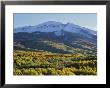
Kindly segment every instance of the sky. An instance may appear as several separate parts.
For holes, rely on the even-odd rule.
[[[83,27],[90,28],[88,29],[94,30],[98,30],[96,29],[97,27],[97,14],[95,13],[14,13],[14,28],[28,26],[34,26],[44,22],[50,21],[54,21],[61,22],[65,24],[67,23],[71,23],[82,26]]]

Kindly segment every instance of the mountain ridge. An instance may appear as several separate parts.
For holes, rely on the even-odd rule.
[[[51,32],[58,31],[56,32],[60,31],[59,32],[62,30],[72,32],[78,32],[82,30],[84,31],[85,30],[91,32],[96,35],[96,31],[83,27],[80,26],[72,23],[67,22],[69,23],[64,24],[60,22],[52,21],[46,21],[48,22],[41,23],[35,26],[26,26],[18,28],[16,28],[14,29],[14,33],[21,32],[30,32],[31,33],[36,31],[45,32]]]

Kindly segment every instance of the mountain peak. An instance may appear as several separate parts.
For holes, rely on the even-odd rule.
[[[48,21],[43,23],[37,25],[37,26],[46,25],[61,25],[63,23],[60,22],[52,21]]]

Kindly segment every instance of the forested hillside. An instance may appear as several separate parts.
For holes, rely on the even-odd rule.
[[[79,26],[71,23],[63,24],[59,22],[57,22],[50,21],[38,25],[36,26],[28,26],[14,29],[14,75],[96,75],[97,73],[97,32],[84,27]]]

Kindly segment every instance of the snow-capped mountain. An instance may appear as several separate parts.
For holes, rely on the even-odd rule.
[[[62,24],[64,23],[52,21],[47,21],[49,22],[42,23],[38,25],[34,26],[27,26],[19,28],[15,28],[14,31],[14,39],[15,45],[14,45],[17,49],[22,48],[22,46],[27,49],[27,48],[34,49],[43,50],[60,53],[70,53],[74,52],[73,49],[73,48],[87,50],[91,50],[92,52],[96,52],[97,42],[97,36],[96,34],[97,32],[81,26],[70,23]],[[59,46],[63,48],[69,48],[65,50],[67,51],[58,48]],[[69,49],[71,50],[68,50]]]
[[[49,22],[46,22],[39,24],[35,26],[28,26],[17,28],[14,29],[14,33],[22,32],[26,32],[30,33],[38,31],[41,32],[55,32],[56,35],[59,36],[63,33],[61,33],[63,29],[63,31],[65,31],[75,33],[79,33],[83,35],[85,35],[85,32],[87,36],[87,33],[91,34],[96,35],[96,31],[91,30],[87,28],[81,27],[81,26],[70,23],[64,24],[60,22],[51,21],[47,21]]]

